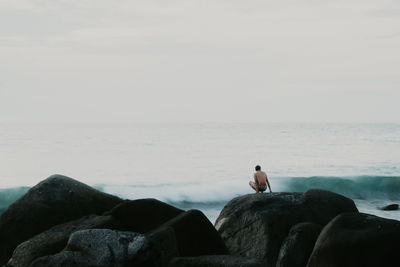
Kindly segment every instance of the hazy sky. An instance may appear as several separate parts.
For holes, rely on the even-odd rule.
[[[0,121],[84,121],[155,121],[159,122],[176,121],[277,122],[281,121],[364,122],[400,122],[400,2],[396,0],[308,0],[303,1],[231,0],[132,1],[116,0],[0,0]]]

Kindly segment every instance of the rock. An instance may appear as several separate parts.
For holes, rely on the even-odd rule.
[[[34,261],[31,265],[33,267],[68,266],[144,266],[167,266],[170,259],[178,255],[174,235],[172,228],[161,228],[147,236],[142,234],[105,229],[97,229],[76,231],[72,234],[65,249],[61,252],[54,255],[42,257]]]
[[[15,250],[9,264],[13,266],[26,266],[35,259],[40,257],[57,253],[61,251],[66,245],[70,235],[77,230],[103,228],[141,233],[144,233],[157,227],[168,220],[183,212],[183,211],[174,207],[154,199],[141,199],[132,201],[125,201],[117,205],[111,211],[104,213],[108,216],[96,216],[94,215],[86,217],[60,225],[54,227],[37,235],[30,239],[20,244]]]
[[[17,245],[35,235],[56,225],[79,218],[85,215],[94,214],[100,214],[112,208],[123,200],[114,196],[103,193],[73,179],[59,175],[53,175],[32,188],[24,195],[11,205],[8,208],[0,217],[0,265],[5,264],[11,256],[13,251]]]
[[[163,227],[170,227],[174,229],[175,233],[178,250],[180,256],[189,256],[212,255],[219,255],[230,254],[223,241],[214,227],[201,211],[195,210],[189,210],[189,211],[182,213],[164,224]]]
[[[34,261],[31,265],[32,267],[63,266],[130,266],[129,255],[134,253],[144,247],[147,239],[142,235],[137,233],[116,231],[117,230],[103,229],[91,229],[89,230],[81,230],[73,233],[70,238],[66,247],[63,251],[54,255],[42,257]]]
[[[398,253],[400,246],[400,221],[381,218],[373,215],[358,213],[346,213],[337,216],[323,229],[317,240],[313,251],[309,259],[307,267],[318,267],[322,266],[327,267],[366,267],[379,266],[392,267],[399,266],[398,257]]]
[[[259,259],[244,258],[236,256],[226,255],[204,255],[206,256],[190,257],[181,257],[173,258],[168,266],[171,267],[228,267],[266,267],[265,262]]]
[[[123,202],[115,207],[110,211],[104,214],[111,215],[119,221],[121,225],[121,230],[130,231],[140,233],[145,233],[154,229],[161,225],[167,221],[182,213],[184,211],[179,209],[155,199],[141,199],[137,200],[128,200]]]
[[[384,210],[388,211],[393,210],[397,210],[399,209],[399,205],[397,204],[391,204],[386,206],[381,208],[381,210]]]
[[[322,228],[320,225],[312,223],[306,222],[297,224],[291,228],[287,238],[283,242],[281,246],[277,262],[276,267],[305,267],[307,264],[310,255],[314,247],[314,245]]]
[[[301,201],[301,205],[304,210],[307,214],[304,214],[305,218],[310,218],[312,222],[319,224],[323,226],[325,225],[340,213],[349,212],[359,212],[353,200],[342,195],[334,193],[329,191],[317,189],[311,189],[304,193]]]
[[[88,229],[108,228],[113,229],[119,228],[118,222],[111,216],[105,216],[89,215],[77,220],[58,225],[51,228],[18,245],[8,263],[10,265],[8,266],[21,267],[27,266],[36,259],[41,257],[58,253],[65,247],[71,234],[79,230]]]
[[[131,262],[132,266],[143,266],[166,267],[172,258],[177,257],[179,254],[177,246],[175,234],[174,230],[170,227],[161,227],[146,235],[148,241],[144,247],[134,255],[131,256],[132,260]]]
[[[296,224],[303,222],[313,222],[322,226],[326,224],[337,215],[344,212],[357,212],[357,208],[352,200],[345,197],[328,191],[314,189],[303,193],[283,193],[261,194],[252,194],[239,197],[232,200],[224,207],[216,221],[216,228],[232,254],[238,256],[254,258],[265,259],[270,266],[275,266],[282,243],[288,235],[290,229]]]

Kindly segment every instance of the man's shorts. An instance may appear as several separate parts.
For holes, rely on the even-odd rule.
[[[268,189],[267,185],[263,186],[258,186],[258,191],[262,192],[266,191],[267,187]],[[249,184],[255,191],[256,189],[256,184],[254,182],[250,181]]]

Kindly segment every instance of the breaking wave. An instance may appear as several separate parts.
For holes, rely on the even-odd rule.
[[[234,197],[246,194],[252,193],[247,180],[238,180],[226,181],[210,183],[170,184],[148,185],[95,185],[94,187],[104,192],[116,195],[125,199],[155,198],[177,206],[183,208],[200,207],[209,208],[222,206]],[[314,177],[276,177],[270,178],[271,187],[274,192],[304,192],[312,188],[316,188],[323,189],[338,193],[353,199],[366,200],[400,200],[400,176],[367,176],[345,177],[312,176]],[[12,203],[29,190],[29,187],[15,187],[17,188],[0,189],[0,214]]]
[[[333,192],[341,194],[353,199],[362,199],[366,200],[371,199],[379,199],[400,200],[400,176],[368,176],[346,177],[322,177],[317,176],[313,177],[282,178],[286,191],[303,192],[311,188],[318,188],[332,191]]]
[[[353,199],[379,199],[400,200],[400,176],[372,176],[340,177],[315,176],[311,177],[294,177],[270,178],[271,187],[274,192],[304,192],[309,189],[316,188],[327,190],[338,193]],[[212,183],[184,184],[143,185],[121,186],[101,186],[100,189],[105,192],[119,195],[120,197],[132,199],[151,197],[159,199],[168,202],[195,202],[199,203],[210,202],[221,202],[228,201],[234,197],[253,192],[247,184],[247,180],[234,181],[224,181]]]

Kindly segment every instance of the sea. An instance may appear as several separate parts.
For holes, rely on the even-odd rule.
[[[381,211],[381,207],[392,203],[400,204],[400,124],[365,124],[279,123],[0,123],[0,213],[33,186],[53,174],[63,174],[90,185],[104,192],[116,195],[125,199],[155,198],[183,209],[199,209],[214,223],[225,204],[234,197],[254,193],[247,183],[252,179],[255,165],[260,165],[268,175],[273,192],[304,192],[312,188],[329,190],[354,199],[359,211],[387,218],[400,220],[400,211]]]

